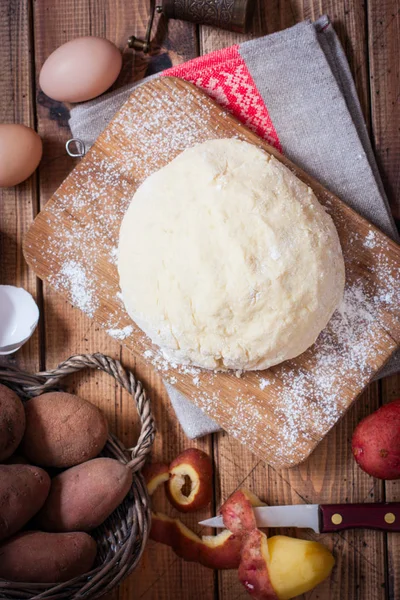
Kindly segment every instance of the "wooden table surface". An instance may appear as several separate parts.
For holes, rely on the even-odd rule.
[[[394,376],[372,384],[306,463],[294,469],[277,471],[257,459],[235,440],[221,433],[195,442],[186,439],[178,423],[158,375],[144,362],[136,360],[85,316],[36,278],[23,259],[21,241],[32,220],[76,163],[66,155],[64,145],[69,136],[67,107],[44,96],[38,87],[38,75],[45,58],[59,45],[78,36],[95,35],[107,37],[123,49],[130,34],[143,35],[147,21],[147,1],[136,0],[0,0],[0,122],[23,123],[36,128],[44,140],[44,156],[39,170],[34,177],[17,187],[0,191],[0,283],[24,286],[36,297],[41,311],[40,325],[30,342],[14,358],[21,367],[34,371],[55,366],[70,355],[100,351],[118,359],[134,370],[146,386],[152,398],[158,431],[153,453],[154,459],[169,461],[186,447],[195,445],[210,453],[216,462],[213,508],[183,520],[194,528],[198,519],[212,513],[238,486],[245,485],[271,504],[400,500],[400,481],[383,483],[368,476],[355,465],[350,448],[352,431],[359,420],[382,404],[400,396],[400,376]],[[324,13],[330,14],[348,56],[390,204],[396,218],[400,219],[399,169],[400,147],[400,64],[399,2],[394,0],[260,0],[253,29],[254,37],[280,30],[307,18],[313,19]],[[335,553],[336,565],[330,579],[302,598],[326,600],[395,600],[400,598],[400,535],[366,531],[351,531],[341,534],[319,536],[320,540]],[[106,599],[235,600],[248,598],[234,571],[214,572],[192,563],[184,563],[166,547],[149,542],[139,567],[127,581]],[[117,84],[122,85],[175,64],[250,37],[176,21],[169,24],[168,35],[163,22],[157,29],[159,48],[148,58],[125,49],[123,70]],[[107,377],[94,373],[69,379],[69,387],[104,410],[115,433],[128,445],[132,445],[138,430],[136,417],[129,398]],[[160,490],[153,499],[157,510],[173,513]],[[312,534],[301,532],[302,537],[317,538]]]

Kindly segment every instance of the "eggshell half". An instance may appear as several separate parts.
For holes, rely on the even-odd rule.
[[[36,169],[42,157],[42,142],[40,137],[32,128],[19,124],[0,124],[0,187],[8,187],[16,185],[28,178]]]
[[[114,82],[117,78],[122,66],[122,56],[117,47],[111,42],[103,38],[87,36],[75,39],[68,42],[56,49],[46,60],[41,70],[39,78],[40,86],[45,94],[55,100],[74,103],[92,99],[106,91]]]
[[[8,285],[0,285],[0,355],[10,354],[16,352],[32,335],[37,325],[39,318],[39,310],[37,305],[31,294],[24,289]]]

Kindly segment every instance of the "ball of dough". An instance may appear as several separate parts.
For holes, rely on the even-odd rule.
[[[147,178],[136,192],[124,217],[120,232],[118,264],[122,294],[129,315],[171,361],[219,370],[233,369],[244,370],[264,369],[299,355],[312,345],[342,300],[345,275],[341,247],[333,221],[318,202],[312,190],[275,158],[252,144],[234,139],[209,140],[186,150],[167,165]]]

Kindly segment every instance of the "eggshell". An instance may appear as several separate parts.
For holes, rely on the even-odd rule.
[[[29,177],[36,169],[41,159],[42,153],[42,142],[40,137],[32,128],[19,124],[0,124],[0,187],[8,187],[16,185]]]
[[[44,93],[54,100],[69,102],[79,102],[91,99],[105,92],[114,82],[117,78],[122,66],[122,56],[117,47],[111,42],[103,38],[87,36],[75,39],[68,42],[58,48],[47,58],[40,72],[39,83]]]
[[[39,309],[31,294],[22,288],[8,285],[0,285],[0,355],[6,355],[16,352],[32,335],[37,325],[39,318]]]

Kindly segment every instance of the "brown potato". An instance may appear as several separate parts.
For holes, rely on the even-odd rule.
[[[17,532],[36,514],[43,505],[48,495],[50,488],[50,478],[46,472],[38,467],[26,465],[0,465],[0,540],[3,540]]]
[[[25,412],[22,402],[15,392],[0,383],[0,461],[3,461],[12,455],[22,440],[25,428]]]
[[[22,451],[30,461],[41,466],[65,468],[82,463],[98,455],[105,445],[108,434],[108,425],[105,417],[99,409],[90,403],[74,395],[62,392],[51,392],[39,396],[28,401],[25,406],[26,414],[26,428],[22,444]]]
[[[43,530],[60,532],[64,531],[89,531],[102,523],[119,505],[127,494],[132,483],[132,473],[127,467],[118,461],[110,458],[98,458],[69,469],[58,475],[53,479],[49,496],[35,520],[37,526]]]
[[[18,534],[0,545],[0,578],[18,582],[41,583],[54,583],[63,582],[88,572],[92,568],[97,552],[96,542],[88,534],[79,532],[71,533],[48,533],[36,531],[30,531]]]

